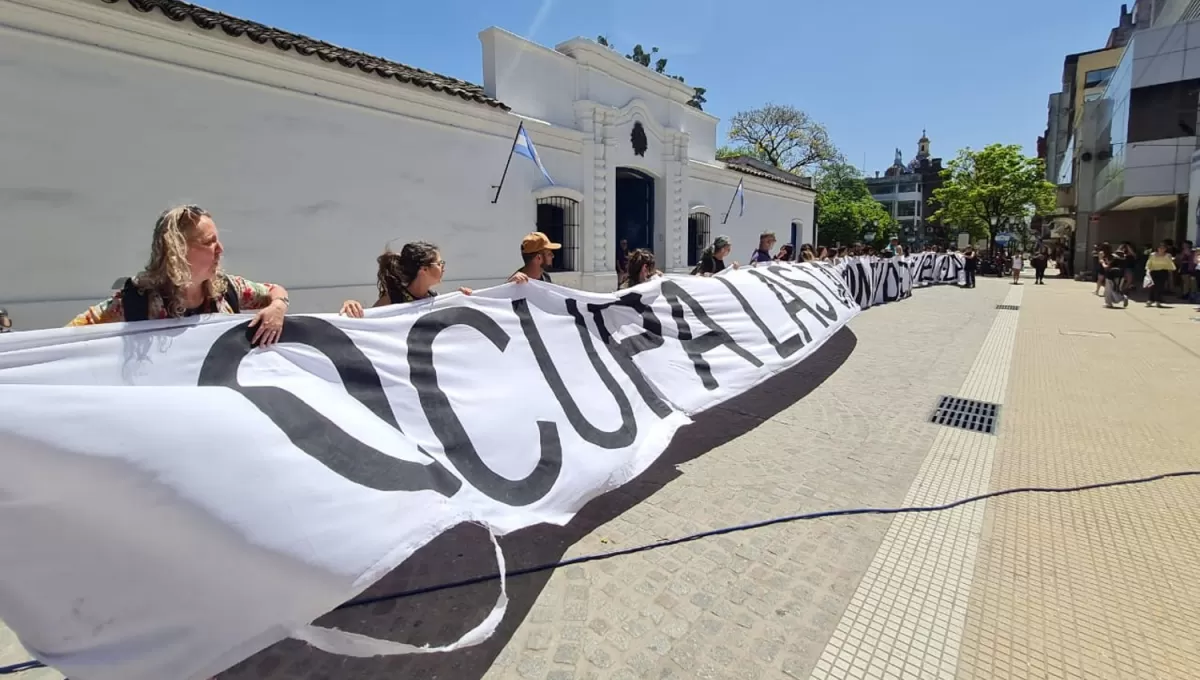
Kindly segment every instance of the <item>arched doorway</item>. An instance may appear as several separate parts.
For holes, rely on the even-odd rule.
[[[630,168],[617,168],[616,173],[615,239],[614,252],[618,249],[621,241],[626,241],[630,251],[640,248],[655,250],[654,205],[655,189],[654,178],[644,172]]]

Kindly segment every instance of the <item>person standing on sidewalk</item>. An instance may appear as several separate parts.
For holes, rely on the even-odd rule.
[[[1196,280],[1194,276],[1196,257],[1192,241],[1188,240],[1183,242],[1176,260],[1180,279],[1180,297],[1186,302],[1194,302],[1197,291]]]
[[[965,288],[974,288],[976,284],[976,275],[979,259],[977,254],[973,248],[969,246],[963,251],[964,263],[964,272],[965,276],[964,285]]]
[[[1017,249],[1012,255],[1011,266],[1012,275],[1013,279],[1012,283],[1015,285],[1019,285],[1019,281],[1024,262],[1024,254]]]
[[[1111,253],[1102,252],[1099,262],[1101,269],[1105,276],[1105,307],[1114,308],[1118,303],[1124,308],[1128,306],[1128,300],[1123,287],[1122,275],[1124,263],[1123,251],[1119,250]]]
[[[1171,272],[1176,270],[1174,259],[1170,253],[1168,244],[1164,242],[1158,246],[1157,250],[1148,257],[1146,264],[1147,273],[1151,280],[1150,296],[1146,306],[1163,307],[1163,298]]]
[[[1044,247],[1036,252],[1030,260],[1035,271],[1035,285],[1044,285],[1044,276],[1048,265],[1049,255]]]

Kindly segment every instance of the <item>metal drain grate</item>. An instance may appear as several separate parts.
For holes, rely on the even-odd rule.
[[[996,305],[996,309],[1001,310],[1008,310],[1017,311],[1021,308],[1017,305],[1012,305],[1000,304]]]
[[[997,404],[969,399],[944,395],[939,398],[939,402],[928,422],[985,434],[995,434],[1000,406]]]

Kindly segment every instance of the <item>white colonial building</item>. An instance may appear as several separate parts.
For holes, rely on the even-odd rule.
[[[61,325],[146,262],[154,219],[164,207],[189,201],[213,212],[226,248],[227,270],[289,287],[295,312],[335,311],[345,298],[374,299],[375,258],[386,245],[421,239],[439,244],[448,263],[446,288],[500,284],[520,263],[518,240],[536,227],[566,243],[555,282],[590,290],[613,290],[617,241],[652,248],[664,270],[686,271],[701,243],[722,232],[734,239],[734,259],[746,262],[762,230],[774,230],[782,243],[812,241],[814,194],[808,182],[749,160],[716,161],[716,118],[688,105],[692,89],[584,38],[549,49],[493,27],[482,32],[484,87],[463,82],[171,0],[0,0],[0,150],[0,300],[20,329]],[[491,202],[518,125],[523,120],[555,183],[550,186],[528,160],[515,155],[498,202]],[[726,225],[720,223],[740,180],[745,183],[745,214],[735,206]]]

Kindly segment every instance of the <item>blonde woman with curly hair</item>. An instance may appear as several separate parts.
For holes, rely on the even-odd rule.
[[[219,267],[223,250],[215,223],[210,213],[195,205],[185,205],[166,210],[157,220],[154,231],[150,259],[144,270],[135,277],[126,280],[124,286],[102,302],[89,308],[70,322],[69,326],[183,317],[201,314],[235,314],[245,310],[257,310],[250,326],[257,328],[252,344],[268,345],[278,341],[289,304],[287,291],[282,286],[253,282],[238,276],[225,274]]]

